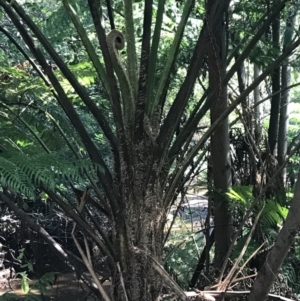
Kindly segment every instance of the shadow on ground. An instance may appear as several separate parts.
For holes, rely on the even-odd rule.
[[[80,281],[77,280],[75,275],[70,273],[71,274],[62,274],[58,276],[55,282],[52,286],[48,288],[46,293],[42,296],[37,290],[33,289],[27,294],[24,294],[21,288],[21,282],[19,279],[11,280],[11,289],[13,290],[8,291],[0,290],[0,301],[26,301],[24,300],[37,301],[93,301],[100,300],[93,296],[89,288]],[[34,284],[31,280],[30,287]],[[109,288],[107,285],[107,291]],[[106,286],[106,283],[103,284]]]

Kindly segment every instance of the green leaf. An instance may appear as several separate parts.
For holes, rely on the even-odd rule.
[[[253,187],[251,186],[235,186],[231,188],[230,188],[228,192],[226,194],[229,199],[233,201],[240,202],[244,205],[249,205],[251,200],[253,199],[253,197],[252,193]]]
[[[33,272],[31,271],[33,271],[33,267],[32,262],[31,264],[29,261],[28,266],[29,271]]]
[[[29,291],[29,285],[27,276],[23,275],[22,277],[21,284],[21,288],[23,292],[27,294]]]

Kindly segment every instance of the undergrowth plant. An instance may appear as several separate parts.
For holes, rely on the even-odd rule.
[[[85,175],[88,174],[94,177],[101,168],[87,159],[71,159],[67,158],[61,154],[53,152],[33,155],[29,155],[20,151],[7,151],[0,154],[0,184],[3,188],[8,189],[15,193],[19,193],[29,198],[35,198],[37,192],[36,188],[43,184],[55,190],[57,186],[66,183],[84,183],[86,178]]]
[[[44,295],[47,291],[47,290],[51,289],[53,282],[54,284],[56,274],[58,273],[52,272],[51,272],[44,274],[41,278],[36,280],[34,284],[30,287],[28,276],[26,272],[21,272],[23,273],[18,273],[21,277],[21,289],[25,296],[22,296],[22,300],[27,301],[41,301],[45,300]],[[15,301],[20,300],[20,295],[12,291],[7,291],[9,292],[4,293],[0,298],[1,301]],[[33,290],[37,290],[41,293],[40,294],[36,294]]]
[[[185,231],[177,230],[176,240],[174,235],[169,238],[165,252],[165,267],[166,269],[177,283],[182,287],[188,288],[189,282],[194,272],[195,267],[197,264],[198,260],[205,245],[205,238],[202,232],[194,233],[187,235]]]

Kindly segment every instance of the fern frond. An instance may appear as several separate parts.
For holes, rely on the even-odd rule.
[[[278,225],[279,224],[285,219],[286,219],[288,213],[288,209],[285,207],[280,205],[279,203],[272,200],[266,200],[264,209],[261,215],[261,217],[260,224],[265,227],[267,228]]]
[[[23,171],[19,169],[17,165],[10,161],[2,157],[0,157],[0,185],[3,187],[10,189],[12,191],[16,192],[20,192],[30,198],[34,197],[34,188],[32,184],[28,179],[28,176]]]
[[[253,201],[253,196],[252,192],[253,188],[252,186],[232,186],[226,194],[230,201],[232,206],[242,207],[241,209],[247,208],[250,206],[252,199]]]
[[[96,174],[100,167],[94,164],[90,161],[86,159],[78,160],[79,159],[70,160],[64,157],[59,153],[45,153],[34,155],[30,154],[30,155],[19,152],[5,152],[0,155],[0,183],[2,187],[7,187],[14,192],[23,194],[30,198],[34,198],[34,190],[43,184],[54,190],[56,186],[66,182],[85,182],[84,175],[88,173],[90,175]]]

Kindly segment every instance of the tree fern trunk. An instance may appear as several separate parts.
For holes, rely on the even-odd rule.
[[[141,243],[137,246],[128,245],[124,250],[125,257],[123,257],[119,267],[117,265],[114,270],[112,276],[113,288],[112,292],[113,300],[118,301],[128,300],[137,301],[142,300],[153,301],[157,299],[161,291],[162,285],[161,279],[154,269],[153,264],[149,256],[150,252],[158,255],[155,257],[161,259],[162,253],[162,245],[160,241],[157,245],[157,240],[153,234],[155,231],[149,223],[145,222],[140,230],[140,233],[134,233],[137,234],[144,235],[145,231],[149,231],[147,237],[144,237],[144,243]]]
[[[113,282],[113,288],[112,295],[116,301],[126,300],[135,301],[145,300],[149,301],[156,300],[161,290],[162,284],[161,279],[153,267],[152,256],[160,262],[162,257],[163,245],[163,232],[166,213],[166,209],[163,209],[163,194],[160,185],[161,179],[155,166],[148,167],[153,156],[150,138],[144,137],[143,141],[133,146],[131,150],[131,157],[133,176],[131,179],[127,179],[120,181],[124,183],[122,196],[124,224],[125,228],[123,232],[126,237],[120,237],[120,232],[117,226],[118,222],[113,223],[113,244],[118,256],[114,266],[112,278]]]

